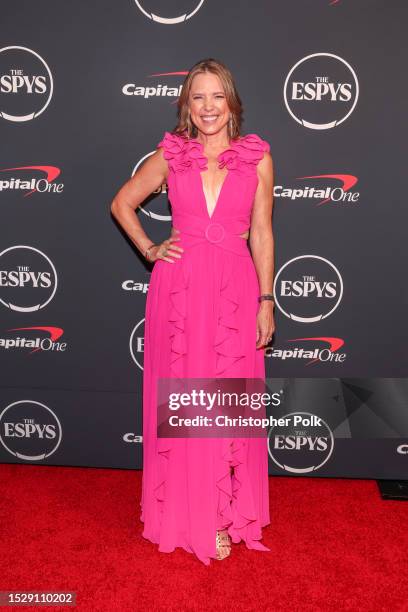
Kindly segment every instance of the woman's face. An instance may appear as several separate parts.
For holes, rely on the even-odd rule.
[[[189,96],[189,104],[191,120],[200,132],[206,135],[212,135],[222,130],[227,125],[230,115],[230,111],[226,101],[225,93],[221,82],[218,76],[212,73],[206,73],[202,74],[198,74],[193,78]]]

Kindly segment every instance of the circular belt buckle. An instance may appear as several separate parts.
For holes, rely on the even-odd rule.
[[[207,226],[205,231],[205,235],[208,240],[213,243],[217,243],[223,240],[225,236],[225,229],[221,224],[217,223],[212,223]]]

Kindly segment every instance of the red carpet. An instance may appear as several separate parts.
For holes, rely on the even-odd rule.
[[[193,556],[181,550],[168,554],[157,552],[156,547],[141,537],[142,525],[137,517],[142,472],[103,469],[13,465],[0,465],[1,498],[0,503],[0,535],[1,539],[0,590],[61,590],[77,592],[77,611],[188,610],[230,610],[317,611],[346,610],[354,612],[408,611],[408,503],[381,500],[375,481],[275,477],[270,479],[272,524],[264,531],[264,543],[273,550],[265,553],[247,550],[244,544],[234,545],[231,558],[206,567]],[[24,607],[25,610],[42,609],[65,610],[61,607]]]

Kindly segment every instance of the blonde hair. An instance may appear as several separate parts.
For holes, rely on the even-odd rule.
[[[188,101],[193,79],[197,74],[211,73],[217,75],[222,83],[226,98],[227,103],[231,113],[231,117],[227,125],[229,140],[237,139],[240,135],[243,109],[241,100],[237,91],[232,74],[228,68],[220,61],[212,58],[207,58],[196,63],[190,70],[183,83],[180,95],[177,103],[178,111],[178,123],[173,133],[186,135],[190,138],[196,138],[198,131],[196,126],[192,123],[188,106]]]

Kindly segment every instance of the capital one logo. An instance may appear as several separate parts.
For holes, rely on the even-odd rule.
[[[144,344],[144,325],[145,319],[143,318],[134,328],[131,334],[129,346],[130,346],[130,353],[133,360],[140,369],[143,370]]]
[[[275,277],[274,286],[275,302],[280,311],[289,318],[295,321],[303,323],[311,323],[325,319],[333,313],[340,303],[343,293],[343,282],[339,270],[328,260],[318,255],[303,255],[291,259],[280,268]]]
[[[143,439],[142,435],[138,435],[133,432],[128,432],[123,435],[123,438],[124,442],[129,443],[142,443]]]
[[[142,212],[145,215],[158,221],[170,222],[172,218],[170,214],[169,214],[167,198],[159,198],[156,196],[167,193],[167,185],[163,184],[149,196],[141,206],[139,206],[137,210]],[[156,152],[154,151],[147,154],[140,159],[134,168],[131,176],[133,177],[139,168],[147,158],[154,154]]]
[[[359,85],[356,73],[350,64],[340,57],[330,53],[316,53],[307,56],[298,61],[290,70],[284,84],[284,102],[289,113],[295,121],[307,128],[318,130],[324,130],[333,128],[344,122],[354,110],[359,96]]]
[[[62,193],[64,187],[64,183],[56,183],[55,180],[61,173],[60,168],[54,166],[44,165],[33,165],[29,166],[25,166],[5,168],[0,168],[0,172],[6,175],[0,174],[0,192],[5,191],[10,192],[15,191],[24,193],[24,197],[31,196],[34,192],[43,193],[49,193],[58,194]],[[36,174],[36,177],[31,177],[30,174]],[[37,177],[40,172],[40,178]]]
[[[35,118],[45,111],[49,104],[53,93],[53,79],[50,69],[44,59],[36,52],[28,48],[20,46],[8,46],[0,49],[0,117],[13,122],[25,122]]]
[[[19,327],[6,330],[8,332],[29,332],[13,334],[12,337],[0,337],[0,350],[10,351],[17,350],[23,350],[30,355],[39,352],[54,352],[58,353],[66,351],[67,343],[60,340],[64,333],[64,329],[54,326],[30,326],[26,327]]]
[[[274,197],[288,199],[294,202],[299,199],[321,200],[314,205],[319,207],[328,203],[343,204],[353,204],[358,202],[360,197],[360,193],[351,189],[358,183],[358,178],[353,175],[336,173],[338,174],[325,174],[297,177],[297,180],[301,180],[318,179],[318,183],[305,185],[300,187],[284,187],[281,185],[275,185],[274,190]],[[323,179],[335,182],[334,187],[317,184]]]
[[[62,431],[61,424],[55,413],[47,405],[31,400],[21,400],[8,405],[0,414],[0,441],[4,448],[12,455],[20,459],[35,461],[46,459],[56,451],[62,439]]]
[[[179,0],[165,3],[166,11],[165,16],[163,13],[163,5],[164,3],[156,0],[135,0],[135,2],[140,11],[148,18],[159,23],[166,25],[174,25],[188,20],[197,13],[203,4],[205,0]]]
[[[177,98],[180,96],[182,85],[171,86],[170,84],[157,82],[148,84],[145,83],[137,84],[133,82],[126,82],[121,89],[123,95],[130,96],[136,96],[148,100],[152,98],[174,97]],[[147,75],[152,78],[159,77],[164,77],[168,78],[175,77],[179,78],[188,74],[187,71],[178,70],[174,71],[160,72]]]
[[[271,459],[278,467],[287,472],[299,474],[312,472],[321,468],[331,457],[334,447],[334,436],[329,426],[322,418],[307,412],[295,412],[284,415],[286,425],[271,427],[268,436],[268,448]]]
[[[54,265],[48,256],[34,247],[22,245],[18,245],[6,249],[0,253],[0,303],[10,310],[27,313],[42,309],[53,299],[57,286],[57,273]]]

